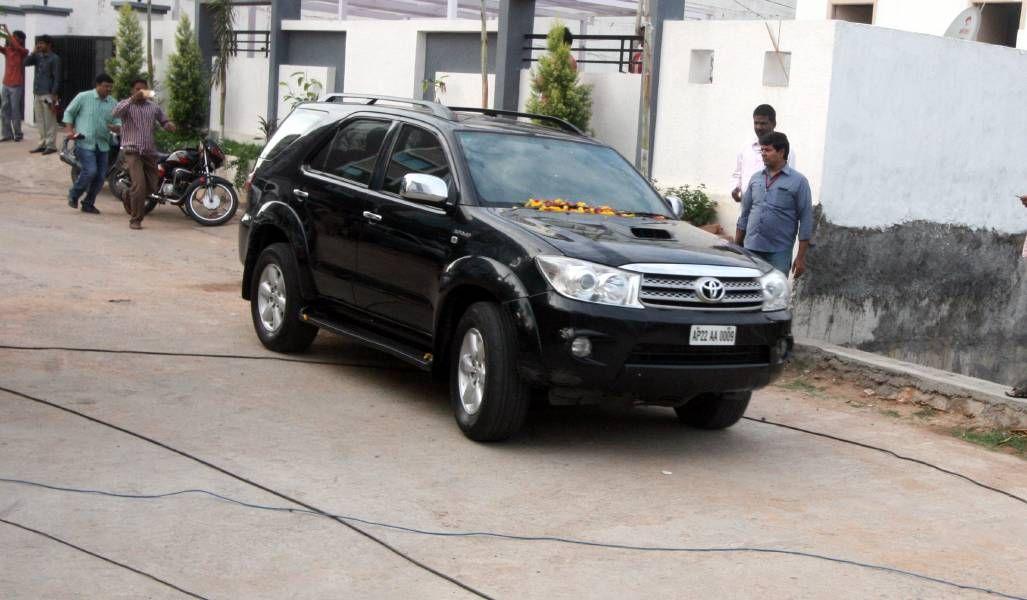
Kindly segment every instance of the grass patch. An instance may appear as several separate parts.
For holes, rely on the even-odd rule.
[[[935,416],[939,411],[930,406],[923,406],[921,409],[913,413],[913,417],[914,416],[921,418],[929,418]]]
[[[879,411],[881,414],[887,416],[895,418],[900,418],[901,414],[897,411],[889,409],[887,410],[883,410]]]
[[[1027,456],[1027,435],[1019,434],[1001,430],[957,430],[953,433],[961,439],[992,449],[997,449],[1001,447],[1006,447],[1012,449],[1020,456]]]
[[[786,383],[780,384],[779,387],[789,390],[801,392],[816,396],[820,394],[822,390],[819,388],[811,384],[800,379],[796,379]]]

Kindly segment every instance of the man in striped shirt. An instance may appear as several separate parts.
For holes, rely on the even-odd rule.
[[[95,198],[103,186],[108,164],[108,157],[112,141],[111,134],[112,130],[116,130],[120,123],[113,115],[113,110],[116,104],[115,100],[110,96],[114,80],[104,72],[95,78],[95,90],[78,93],[64,112],[65,134],[71,139],[81,134],[81,139],[76,140],[75,149],[76,156],[81,166],[80,173],[69,191],[68,203],[71,208],[78,208],[80,196],[86,194],[81,203],[81,210],[86,213],[99,214],[95,206]]]
[[[145,212],[146,200],[151,193],[155,192],[158,184],[157,164],[156,159],[158,153],[154,136],[154,127],[158,124],[168,131],[174,132],[178,129],[166,116],[160,107],[152,99],[154,94],[148,90],[148,82],[144,79],[136,79],[132,85],[133,92],[130,97],[118,103],[113,111],[113,115],[122,121],[121,153],[122,160],[131,180],[131,187],[126,193],[127,197],[122,199],[130,209],[130,229],[140,229]]]

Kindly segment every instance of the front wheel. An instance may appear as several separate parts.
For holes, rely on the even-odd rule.
[[[522,428],[530,401],[528,386],[521,380],[516,368],[516,335],[513,324],[496,303],[480,302],[472,305],[459,321],[453,340],[450,368],[450,389],[451,401],[458,424],[468,438],[478,441],[498,441],[509,437]]]
[[[703,429],[722,429],[732,426],[741,419],[750,401],[752,392],[730,392],[715,394],[705,394],[695,397],[686,404],[675,408],[679,420],[684,424]]]
[[[269,349],[277,352],[291,353],[304,351],[311,345],[319,329],[302,321],[299,315],[301,298],[297,263],[287,243],[276,243],[265,248],[256,261],[250,283],[251,315],[256,332],[262,344]]]
[[[207,185],[195,184],[186,193],[184,204],[186,213],[198,223],[205,226],[216,226],[228,222],[234,215],[239,205],[238,195],[233,186],[225,180],[213,179]]]

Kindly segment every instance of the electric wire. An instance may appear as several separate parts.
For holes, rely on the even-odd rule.
[[[244,355],[221,353],[202,353],[158,351],[95,348],[89,347],[43,346],[28,346],[4,344],[0,344],[0,349],[27,351],[55,351],[91,353],[140,355],[174,357],[252,360],[260,360],[327,365],[355,368],[365,368],[387,370],[413,371],[409,368],[390,364],[301,359],[279,356]]]
[[[56,491],[107,496],[124,499],[159,499],[190,494],[201,494],[248,508],[277,512],[299,513],[351,522],[419,535],[450,538],[463,537],[480,537],[522,542],[546,542],[620,550],[650,552],[679,553],[743,553],[776,554],[810,558],[901,575],[955,588],[980,592],[1017,600],[1027,600],[1026,598],[972,585],[952,581],[884,565],[875,564],[803,551],[782,548],[741,546],[731,547],[695,547],[645,546],[620,543],[608,543],[555,536],[533,536],[484,531],[447,531],[429,530],[370,520],[350,515],[316,512],[312,510],[270,506],[247,502],[204,489],[189,489],[157,494],[133,494],[59,486],[20,479],[0,477],[0,482],[38,487]]]
[[[9,394],[63,411],[144,441],[184,457],[225,475],[325,517],[329,518],[389,550],[404,560],[481,598],[492,600],[490,596],[453,577],[442,572],[416,559],[374,535],[350,523],[335,517],[316,507],[228,470],[206,460],[139,433],[47,400],[35,397],[0,385],[0,390]]]
[[[1027,505],[1027,499],[1002,489],[994,487],[957,472],[941,467],[923,460],[899,454],[891,450],[860,442],[828,434],[768,420],[764,418],[743,417],[742,418],[749,421],[774,426],[836,441],[883,453],[904,461],[915,463],[964,480],[979,487],[1005,496]]]
[[[89,550],[53,535],[0,517],[0,522],[38,535],[51,540],[70,547],[78,551],[107,562],[145,577],[188,596],[202,600],[208,600],[205,597],[187,590],[149,573]]]
[[[115,350],[84,347],[41,346],[0,345],[0,349],[39,351],[61,351],[95,353],[128,354],[204,358],[219,358],[249,360],[272,360],[364,368],[394,368],[398,370],[408,370],[401,367],[379,366],[372,363],[347,363],[298,359],[284,357],[222,354],[201,354],[178,352],[127,350]],[[765,418],[743,417],[744,420],[775,426],[876,451],[890,455],[898,459],[915,463],[964,480],[983,489],[1001,494],[1022,503],[1027,504],[1027,499],[1007,491],[989,485],[962,474],[919,459],[901,455],[891,450],[852,440],[795,426],[770,421]]]

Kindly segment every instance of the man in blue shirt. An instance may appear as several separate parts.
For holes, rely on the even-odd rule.
[[[789,142],[784,133],[772,132],[761,137],[759,141],[765,169],[753,175],[743,193],[741,213],[736,226],[735,243],[756,254],[787,275],[791,271],[798,278],[805,272],[805,258],[813,232],[811,192],[807,179],[800,173],[787,165]],[[793,250],[797,234],[799,241],[799,250],[792,265]]]
[[[95,78],[95,89],[79,93],[64,111],[65,132],[67,136],[73,138],[80,134],[84,137],[76,141],[75,148],[76,157],[81,165],[80,173],[69,191],[68,203],[71,208],[78,208],[79,198],[85,193],[81,206],[82,213],[100,214],[94,203],[97,195],[103,186],[108,164],[108,155],[112,142],[111,132],[121,124],[112,114],[117,102],[110,96],[114,82],[109,75],[103,73]]]

